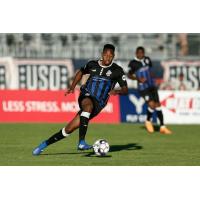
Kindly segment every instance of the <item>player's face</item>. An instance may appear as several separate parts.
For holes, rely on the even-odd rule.
[[[136,57],[141,60],[142,59],[143,59],[145,55],[143,50],[138,50],[136,53]]]
[[[106,66],[110,65],[111,64],[113,59],[114,59],[114,52],[112,50],[108,49],[107,49],[103,51],[102,56],[102,64]]]

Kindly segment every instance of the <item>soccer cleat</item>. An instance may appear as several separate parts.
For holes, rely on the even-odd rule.
[[[93,146],[92,145],[88,145],[84,140],[81,140],[78,145],[78,148],[76,149],[81,150],[88,150],[92,148]]]
[[[172,131],[170,130],[165,126],[161,126],[160,129],[160,133],[163,134],[172,134]]]
[[[43,141],[39,146],[34,149],[32,153],[34,154],[32,155],[40,155],[47,146],[47,145],[46,141]]]
[[[152,121],[145,121],[145,126],[146,128],[149,133],[153,133],[154,132],[154,128],[151,122]]]

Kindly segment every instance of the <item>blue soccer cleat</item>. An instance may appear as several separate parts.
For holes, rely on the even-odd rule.
[[[78,144],[78,150],[88,150],[92,148],[93,146],[92,145],[88,145],[84,140],[81,140]]]
[[[33,150],[32,154],[36,156],[36,155],[40,155],[47,146],[47,145],[46,141],[43,141],[40,145]]]

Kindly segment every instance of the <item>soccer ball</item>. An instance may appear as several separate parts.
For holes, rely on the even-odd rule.
[[[110,147],[108,143],[105,139],[100,139],[96,141],[93,146],[94,151],[96,155],[101,156],[105,156],[109,151]]]

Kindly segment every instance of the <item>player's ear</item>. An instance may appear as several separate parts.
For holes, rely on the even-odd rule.
[[[115,53],[113,51],[113,58],[112,59],[116,58],[115,57]]]

